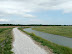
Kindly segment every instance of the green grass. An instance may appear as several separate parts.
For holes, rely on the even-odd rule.
[[[12,37],[13,39],[12,34],[12,28],[0,28],[0,54],[12,54],[14,52],[11,51],[12,47]]]
[[[31,29],[39,31],[52,34],[59,35],[72,38],[72,26],[42,26],[33,28]]]
[[[52,49],[54,54],[72,54],[72,49],[67,47],[61,46],[51,42],[40,37],[35,35],[34,33],[29,33],[23,30],[23,28],[19,28],[19,30],[20,30],[26,33],[26,34],[30,35],[31,38],[40,43],[42,44],[40,45],[46,46],[51,49]]]
[[[6,30],[11,29],[9,28],[0,28],[0,33]]]

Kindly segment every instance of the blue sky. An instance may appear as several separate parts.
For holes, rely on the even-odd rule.
[[[0,0],[0,24],[3,23],[1,24],[5,23],[18,24],[52,24],[53,25],[54,24],[59,25],[57,24],[65,25],[63,24],[68,25],[72,25],[72,1],[70,0]]]

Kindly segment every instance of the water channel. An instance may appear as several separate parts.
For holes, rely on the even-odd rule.
[[[72,38],[69,38],[57,35],[51,34],[46,33],[34,30],[31,29],[33,28],[27,28],[23,30],[26,31],[30,33],[34,33],[34,34],[43,38],[54,43],[61,45],[66,46],[70,48],[72,48]]]

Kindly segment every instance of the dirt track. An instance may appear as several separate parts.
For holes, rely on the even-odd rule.
[[[14,35],[14,39],[15,39],[13,43],[13,50],[15,54],[50,54],[47,52],[42,48],[41,48],[33,42],[33,40],[25,34],[21,32],[16,28],[14,28],[13,31]]]

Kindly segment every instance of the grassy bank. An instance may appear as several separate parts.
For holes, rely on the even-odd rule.
[[[23,30],[23,28],[19,28],[19,30],[20,30],[31,36],[31,38],[40,43],[42,44],[40,45],[46,46],[47,46],[47,47],[52,49],[54,54],[72,54],[72,49],[67,47],[61,46],[51,42],[44,39],[38,36],[37,36],[33,33],[29,33]]]
[[[0,28],[0,54],[12,54],[14,52],[11,51],[12,47],[12,28]]]
[[[33,28],[32,29],[43,32],[52,34],[59,35],[72,38],[72,26],[42,26]]]

